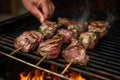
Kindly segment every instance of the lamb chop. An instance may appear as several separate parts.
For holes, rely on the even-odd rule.
[[[88,31],[90,32],[81,33],[79,37],[78,38],[80,42],[84,47],[86,49],[93,49],[97,43],[98,41],[98,34],[96,32],[92,32]]]
[[[55,23],[57,22],[46,21],[44,22],[43,22],[41,26],[40,25],[38,32],[39,30],[40,34],[41,32],[45,39],[46,38],[47,39],[52,37],[53,36],[55,32],[58,27],[59,26]]]
[[[57,58],[61,50],[61,48],[63,37],[59,35],[60,36],[56,35],[54,37],[43,42],[39,44],[38,51],[37,49],[38,54],[40,54],[42,56],[48,55],[47,58],[49,59],[53,59]]]
[[[71,30],[63,29],[59,29],[57,32],[57,34],[63,35],[64,36],[63,43],[71,43],[71,39],[73,38],[77,38],[77,34],[76,34]]]
[[[42,34],[37,31],[33,30],[29,31],[26,31],[24,32],[20,35],[14,40],[14,45],[16,49],[21,48],[21,51],[26,52],[32,51],[34,49],[38,46],[40,42],[42,42],[43,39]]]
[[[59,17],[58,20],[58,26],[64,26],[62,25],[67,26],[72,22],[71,20],[67,18],[63,18]]]
[[[79,22],[72,20],[71,20],[67,18],[58,18],[58,25],[61,26],[63,25],[66,26],[68,30],[71,30],[75,32],[75,34],[79,34],[78,35],[83,32],[84,32],[87,24],[86,22]]]
[[[109,26],[108,22],[104,21],[92,21],[89,25],[88,27],[89,31],[98,32],[99,33],[98,37],[100,38],[104,37],[107,33],[108,32]]]
[[[67,62],[71,62],[69,61],[73,60],[73,63],[76,64],[82,65],[86,65],[89,59],[89,57],[90,56],[86,55],[86,51],[79,42],[78,40],[73,38],[71,43],[66,49],[62,51],[63,56]]]

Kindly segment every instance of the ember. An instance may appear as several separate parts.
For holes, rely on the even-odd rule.
[[[20,75],[20,80],[62,80],[62,79],[58,77],[45,72],[38,69],[34,69],[28,72],[28,73],[25,71],[21,72]],[[69,77],[71,80],[85,80],[87,79],[82,78],[81,74],[80,74],[76,72],[71,72],[67,70],[65,76]],[[52,65],[51,64],[50,69],[55,72],[59,72],[57,68],[58,67],[56,67]]]

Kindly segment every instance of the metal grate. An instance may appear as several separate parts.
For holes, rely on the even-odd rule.
[[[81,74],[87,77],[98,79],[107,80],[120,80],[120,47],[120,28],[120,23],[118,22],[114,22],[109,25],[111,25],[110,29],[108,33],[105,37],[101,39],[97,45],[94,50],[90,51],[87,51],[87,53],[90,57],[90,60],[87,66],[82,66],[73,64],[69,69],[80,73]],[[37,61],[39,61],[42,57],[37,55],[35,50],[31,52],[26,54],[26,53],[20,51],[12,55],[8,54],[15,50],[14,47],[13,42],[15,38],[23,32],[27,30],[30,30],[37,29],[37,26],[33,24],[28,24],[30,25],[24,25],[24,27],[20,28],[20,29],[13,32],[10,32],[0,35],[0,53],[6,56],[14,59],[21,62],[26,64],[26,63],[31,66],[45,71],[48,72],[49,72],[54,75],[58,76],[65,79],[69,79],[59,74],[40,67],[35,64],[20,58],[15,55],[18,55],[23,56],[34,60]],[[61,56],[54,60],[44,60],[43,63],[52,64],[56,66],[64,69],[67,62]],[[22,24],[24,24],[23,22]],[[17,28],[17,25],[16,26]]]

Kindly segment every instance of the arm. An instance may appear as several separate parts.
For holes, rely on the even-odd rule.
[[[50,16],[51,18],[54,12],[55,7],[54,6],[51,0],[22,0],[23,3],[26,9],[33,14],[36,18],[42,22],[46,20],[46,19],[50,19]]]

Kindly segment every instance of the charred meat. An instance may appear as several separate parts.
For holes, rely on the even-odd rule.
[[[93,49],[97,43],[98,41],[98,36],[96,35],[99,35],[95,32],[84,32],[86,33],[81,33],[79,37],[78,38],[80,42],[84,47],[86,49]]]
[[[63,35],[64,36],[63,43],[71,43],[72,38],[77,38],[77,36],[73,31],[65,29],[59,29],[57,32],[58,35]]]
[[[58,25],[61,26],[63,25],[66,26],[68,30],[72,30],[73,31],[77,34],[79,35],[80,33],[84,32],[86,27],[87,23],[83,22],[79,22],[72,20],[71,20],[67,18],[58,18]]]
[[[104,37],[107,33],[109,28],[109,26],[108,22],[104,21],[92,21],[89,25],[88,27],[89,31],[98,32],[100,34],[98,35],[99,37],[100,38]]]
[[[49,59],[53,59],[57,58],[61,50],[61,48],[63,37],[56,35],[54,37],[43,42],[39,44],[38,51],[37,49],[38,54],[40,54],[42,56],[48,55],[47,58]]]
[[[41,26],[40,25],[38,32],[39,30],[40,34],[41,32],[45,39],[46,38],[47,39],[52,37],[53,36],[55,32],[58,27],[56,23],[57,22],[46,21],[44,22],[43,22]]]
[[[26,52],[32,51],[34,49],[38,46],[40,42],[42,42],[43,39],[42,34],[34,30],[30,30],[32,31],[26,31],[24,32],[20,35],[14,40],[14,45],[17,50],[18,48],[22,47],[21,51]]]
[[[63,26],[61,25],[68,26],[72,21],[71,20],[67,18],[63,18],[59,17],[58,20],[58,26]]]
[[[73,63],[76,64],[82,65],[86,65],[89,60],[89,56],[87,54],[86,56],[86,51],[79,42],[78,40],[73,38],[71,43],[66,49],[62,51],[63,56],[66,61],[69,62],[72,60],[73,60]]]

